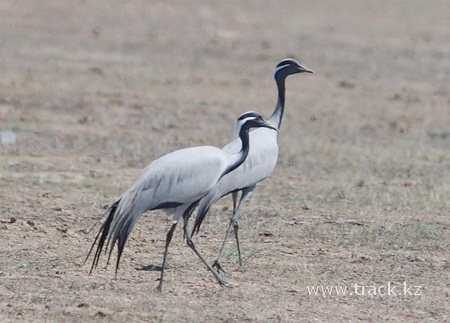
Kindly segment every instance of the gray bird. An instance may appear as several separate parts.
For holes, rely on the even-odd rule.
[[[242,120],[242,126],[239,132],[239,138],[241,148],[233,152],[210,146],[204,146],[181,149],[158,158],[147,166],[136,179],[129,189],[113,203],[109,210],[109,214],[100,229],[94,241],[86,259],[88,259],[97,243],[90,274],[97,266],[105,246],[109,251],[107,261],[108,266],[114,248],[117,244],[116,276],[126,241],[134,225],[145,211],[161,209],[168,213],[173,214],[172,225],[166,236],[165,249],[160,278],[157,290],[162,292],[163,277],[169,245],[178,222],[182,216],[184,220],[184,233],[189,247],[194,251],[213,274],[221,285],[228,285],[227,281],[220,277],[196,249],[187,228],[188,219],[202,197],[208,193],[220,179],[243,163],[249,152],[249,129],[253,127],[265,127],[276,133],[276,128],[266,122],[260,114],[255,113]]]
[[[233,206],[233,214],[218,257],[213,264],[218,270],[223,270],[220,261],[228,235],[234,229],[238,250],[239,262],[242,266],[241,254],[238,235],[239,223],[238,225],[239,210],[241,205],[250,195],[255,188],[257,183],[267,178],[274,171],[278,156],[277,132],[262,128],[256,129],[250,133],[250,151],[248,156],[244,163],[233,171],[224,176],[220,180],[209,193],[200,200],[197,214],[193,229],[193,233],[198,231],[206,215],[213,204],[222,197],[230,193],[232,194]],[[279,129],[283,117],[285,102],[285,81],[288,75],[299,73],[314,73],[292,58],[288,58],[281,61],[275,68],[274,76],[278,91],[278,98],[275,109],[268,121],[273,126]],[[230,153],[239,151],[241,144],[239,139],[234,140],[222,149]],[[243,119],[244,114],[237,120],[235,128],[235,139],[245,119]],[[240,200],[237,195],[241,192]]]

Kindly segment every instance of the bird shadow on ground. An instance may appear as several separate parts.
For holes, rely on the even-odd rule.
[[[140,268],[135,268],[136,270],[143,271],[157,271],[161,272],[162,270],[162,266],[154,265],[147,265]],[[170,268],[166,266],[166,269]]]

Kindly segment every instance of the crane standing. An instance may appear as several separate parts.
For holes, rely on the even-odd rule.
[[[267,178],[274,171],[278,156],[278,147],[277,140],[278,132],[271,131],[262,128],[256,129],[250,133],[250,151],[248,157],[240,167],[224,176],[207,195],[200,200],[197,215],[194,225],[193,232],[198,232],[205,217],[212,205],[219,199],[227,194],[232,193],[233,206],[233,214],[220,251],[218,256],[213,265],[219,270],[223,271],[220,261],[228,235],[234,229],[238,249],[239,261],[240,265],[242,265],[241,255],[238,234],[238,224],[239,210],[241,205],[250,195],[255,188],[257,183]],[[272,125],[278,129],[280,127],[284,111],[285,101],[285,81],[287,76],[298,73],[313,73],[312,71],[303,66],[297,61],[291,58],[288,58],[281,61],[275,68],[274,77],[278,91],[278,98],[275,109],[268,121]],[[236,139],[225,146],[223,150],[231,153],[239,150],[241,146],[239,139]],[[240,128],[243,124],[243,120],[237,119],[234,136],[236,138]],[[238,192],[242,193],[238,202]]]
[[[173,213],[172,225],[166,236],[165,250],[160,279],[157,290],[162,291],[163,278],[168,250],[173,234],[179,220],[182,216],[185,222],[184,230],[188,245],[200,258],[222,286],[229,283],[219,276],[200,254],[196,248],[187,229],[187,220],[200,199],[209,192],[222,177],[242,164],[249,152],[249,128],[254,127],[266,127],[272,130],[278,130],[269,124],[258,113],[245,118],[239,133],[242,148],[236,153],[231,153],[225,150],[210,146],[204,146],[181,149],[158,158],[146,167],[127,191],[113,203],[109,210],[109,214],[100,229],[94,241],[86,259],[88,258],[98,242],[90,272],[97,267],[105,245],[109,250],[107,264],[109,264],[113,249],[117,244],[118,251],[116,263],[116,275],[126,241],[134,225],[145,211],[162,209],[168,213]]]

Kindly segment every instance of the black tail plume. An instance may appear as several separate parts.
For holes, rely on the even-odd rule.
[[[201,225],[206,215],[209,211],[210,208],[208,207],[200,210],[196,217],[192,232],[192,235],[199,232]]]
[[[109,234],[110,227],[115,215],[115,213],[121,199],[118,199],[114,204],[110,206],[109,210],[109,214],[107,218],[101,227],[90,249],[85,261],[89,258],[98,240],[98,244],[90,270],[89,276],[97,266],[106,241]]]

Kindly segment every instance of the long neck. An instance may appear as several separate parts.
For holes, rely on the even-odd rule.
[[[237,168],[244,162],[248,155],[250,147],[249,142],[249,128],[244,125],[240,130],[239,132],[239,136],[241,140],[242,146],[241,144],[241,149],[239,153],[232,155],[236,159],[235,160],[224,172],[221,176],[222,177],[227,174],[231,172]]]
[[[269,119],[269,123],[273,125],[279,129],[280,127],[284,111],[285,101],[285,84],[286,76],[282,75],[278,77],[276,75],[275,80],[277,85],[278,93],[278,98],[276,106],[273,113]]]

